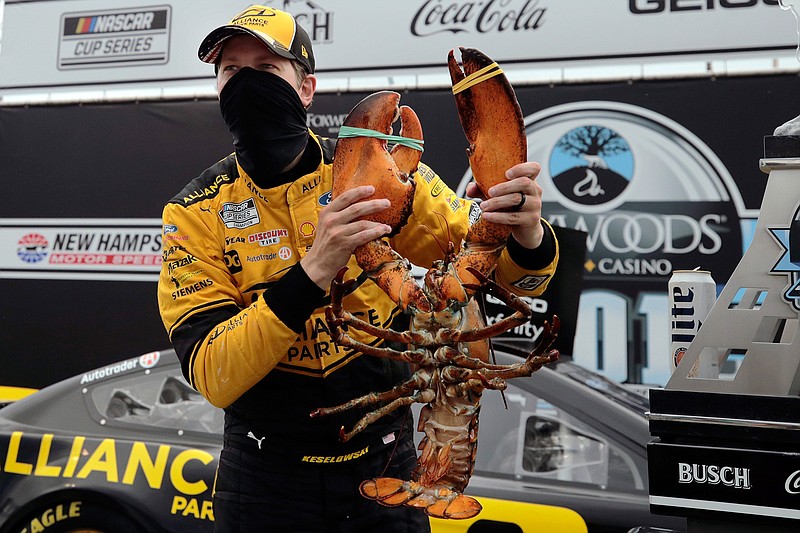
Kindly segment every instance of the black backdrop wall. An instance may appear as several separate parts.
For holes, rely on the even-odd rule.
[[[124,281],[109,279],[47,279],[35,273],[20,277],[13,268],[20,246],[10,227],[36,226],[54,219],[158,219],[163,204],[202,170],[229,152],[231,142],[214,100],[0,108],[0,173],[4,200],[0,209],[0,229],[8,233],[0,242],[0,384],[40,387],[79,372],[169,345],[157,312],[154,281]],[[526,117],[555,106],[586,101],[618,102],[644,108],[668,118],[690,131],[713,151],[732,176],[746,210],[759,208],[766,181],[758,167],[763,137],[800,112],[800,86],[795,75],[597,84],[519,87],[516,91]],[[430,91],[403,93],[401,102],[413,106],[422,120],[426,142],[424,159],[455,189],[469,166],[464,152],[466,145],[449,91]],[[666,291],[666,276],[606,275],[586,269],[583,291],[614,290],[634,302],[640,293]],[[334,135],[341,118],[366,94],[318,94],[308,122],[321,135]],[[631,328],[624,352],[606,356],[619,358],[629,380],[642,380],[641,367],[650,365],[642,351],[642,325]],[[716,281],[723,284],[742,253],[741,241],[725,244],[714,261],[725,266],[715,272]],[[564,208],[552,202],[545,207],[545,214]],[[638,317],[625,319],[635,325]],[[550,154],[541,153],[543,163]],[[663,341],[651,337],[650,344]]]

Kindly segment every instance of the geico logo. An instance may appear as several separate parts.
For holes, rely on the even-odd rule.
[[[20,533],[38,533],[43,532],[48,528],[59,522],[68,518],[78,518],[80,515],[82,501],[74,501],[67,504],[59,504],[54,507],[46,509],[41,515],[33,518],[27,526],[20,530]]]
[[[780,0],[737,0],[719,0],[716,2],[713,0],[629,0],[629,11],[634,14],[643,14],[667,12],[679,12],[683,13],[688,12],[706,10],[712,10],[716,8],[742,8],[753,7],[761,3],[766,5],[775,6],[779,5]]]
[[[676,254],[687,254],[696,250],[703,254],[710,255],[719,251],[722,243],[721,235],[712,227],[724,224],[726,216],[717,214],[707,214],[697,220],[685,215],[662,215],[647,213],[615,213],[593,217],[578,216],[572,223],[568,224],[567,214],[548,215],[548,221],[552,224],[576,229],[587,232],[587,248],[590,253],[600,244],[609,252],[622,254],[631,252],[642,254],[658,252]],[[677,243],[687,242],[682,246]]]
[[[188,479],[185,474],[191,462],[198,461],[203,465],[209,465],[215,458],[207,452],[197,449],[182,450],[170,459],[171,445],[147,445],[143,442],[119,443],[113,439],[104,439],[92,450],[83,435],[59,440],[56,449],[64,449],[67,444],[70,450],[65,462],[63,457],[51,457],[54,438],[53,433],[39,436],[27,436],[18,431],[13,432],[9,440],[5,460],[0,466],[0,472],[31,476],[86,479],[92,476],[104,478],[106,482],[133,485],[139,480],[144,480],[151,489],[161,489],[167,470],[171,485],[177,491],[186,495],[198,495],[209,489],[208,485],[202,478],[198,479],[196,473]],[[36,457],[36,462],[25,462],[22,457]],[[58,467],[54,462],[64,464]],[[209,471],[209,477],[214,473]]]

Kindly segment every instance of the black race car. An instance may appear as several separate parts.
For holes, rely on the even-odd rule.
[[[223,413],[209,404],[183,380],[174,351],[154,352],[78,375],[0,408],[0,533],[23,533],[86,530],[111,533],[162,532],[209,532],[213,529],[212,488],[221,441]],[[479,531],[584,531],[597,532],[625,532],[636,526],[659,526],[685,532],[685,519],[653,515],[649,512],[645,445],[650,437],[644,414],[648,407],[647,399],[562,359],[528,378],[512,380],[504,396],[494,390],[484,393],[480,418],[479,449],[475,470],[467,491],[484,502],[484,511],[475,519],[464,521],[433,521],[434,532],[470,531],[480,521]],[[498,363],[510,363],[518,359],[511,348],[497,352]]]

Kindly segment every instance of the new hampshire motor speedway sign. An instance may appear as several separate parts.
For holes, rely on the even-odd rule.
[[[7,252],[0,254],[0,278],[141,281],[156,281],[162,265],[162,228],[160,220],[137,219],[0,219],[0,248]]]

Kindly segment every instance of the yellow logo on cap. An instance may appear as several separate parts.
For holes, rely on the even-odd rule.
[[[304,45],[301,45],[301,52],[303,56],[303,57],[308,58],[308,53]]]

